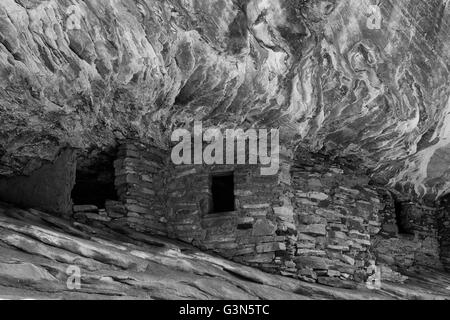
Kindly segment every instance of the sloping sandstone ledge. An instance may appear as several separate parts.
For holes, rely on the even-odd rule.
[[[121,228],[116,230],[92,227],[76,222],[61,219],[33,209],[22,210],[0,202],[0,299],[170,299],[397,299],[450,299],[450,275],[431,270],[424,270],[416,274],[408,274],[409,278],[404,284],[382,283],[381,290],[370,290],[361,285],[353,289],[343,289],[302,282],[294,279],[268,274],[200,251],[188,245],[166,239],[149,236]],[[67,284],[68,276],[66,272],[70,264],[81,267],[81,289],[69,290]]]

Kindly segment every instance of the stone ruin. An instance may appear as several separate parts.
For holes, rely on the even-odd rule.
[[[84,239],[93,238],[101,231],[112,241],[121,233],[163,238],[201,252],[209,252],[246,270],[244,278],[252,271],[271,277],[302,284],[308,288],[330,286],[352,287],[376,276],[406,285],[412,271],[426,268],[450,271],[450,6],[448,0],[417,1],[333,0],[210,0],[171,1],[139,0],[0,0],[0,225],[0,257],[7,257],[0,264],[0,276],[15,270],[17,258],[27,249],[35,255],[28,258],[51,280],[46,267],[57,260],[42,233],[38,244],[17,231],[23,222],[37,239],[33,227],[48,226]],[[170,160],[170,137],[175,130],[189,127],[197,122],[216,129],[259,129],[280,131],[280,170],[273,176],[261,176],[258,165],[175,165]],[[68,247],[60,243],[58,261],[81,260],[69,250],[86,242],[74,240]],[[443,295],[448,296],[450,282],[439,276]],[[136,251],[127,237],[121,243],[131,252]],[[105,249],[102,263],[111,259],[111,253]],[[7,285],[23,280],[22,273]],[[33,259],[48,254],[49,261]],[[97,264],[89,260],[88,266],[94,268]],[[87,254],[82,248],[76,254]]]
[[[168,237],[192,244],[202,250],[214,252],[228,259],[272,273],[333,286],[350,288],[367,280],[374,265],[381,269],[381,280],[401,282],[408,278],[401,274],[422,266],[450,271],[448,198],[444,198],[432,205],[407,198],[397,191],[378,184],[369,178],[365,168],[344,158],[335,158],[302,150],[294,153],[284,149],[280,151],[280,169],[276,175],[262,177],[259,165],[174,165],[170,159],[170,151],[128,139],[119,145],[115,154],[106,157],[89,170],[78,168],[76,152],[66,149],[55,162],[47,164],[30,176],[0,180],[0,199],[26,207],[32,207],[68,217],[94,226],[131,229],[147,234]],[[91,189],[84,190],[85,183],[91,183]]]

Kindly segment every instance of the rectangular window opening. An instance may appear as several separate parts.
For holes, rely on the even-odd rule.
[[[394,202],[395,216],[399,234],[408,235],[414,235],[414,233],[410,225],[407,213],[403,205],[400,201],[395,200]]]
[[[211,187],[213,204],[211,213],[219,213],[235,211],[234,183],[234,177],[233,172],[226,172],[228,173],[216,174],[212,176],[212,185]]]

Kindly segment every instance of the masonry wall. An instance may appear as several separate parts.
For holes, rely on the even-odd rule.
[[[128,142],[120,147],[116,167],[116,185],[121,204],[111,203],[111,207],[118,211],[112,222],[125,224],[140,231],[167,236],[191,243],[202,249],[214,251],[227,258],[271,272],[335,286],[347,286],[348,280],[365,281],[372,262],[383,267],[385,280],[403,281],[397,271],[423,265],[439,266],[439,248],[435,212],[430,208],[409,202],[403,202],[401,214],[409,223],[411,234],[399,234],[396,202],[389,190],[372,184],[364,169],[342,159],[331,160],[326,156],[300,151],[295,157],[285,150],[280,153],[280,171],[274,176],[261,176],[259,165],[173,165],[167,152],[151,146]],[[234,180],[235,210],[231,212],[219,213],[212,212],[211,176],[222,172],[233,172]]]
[[[440,199],[438,212],[437,217],[438,215],[438,227],[439,235],[440,253],[440,257],[443,265],[446,271],[450,271],[450,195],[446,195]]]
[[[119,147],[118,158],[115,162],[116,178],[115,182],[119,199],[123,206],[109,201],[111,208],[106,210],[112,223],[125,225],[140,231],[172,237],[195,245],[202,249],[214,251],[225,257],[272,272],[291,269],[292,274],[295,274],[295,265],[291,259],[293,255],[288,234],[293,232],[294,225],[285,225],[283,216],[290,200],[286,195],[289,185],[289,158],[281,155],[281,169],[278,174],[270,176],[261,176],[259,165],[183,165],[175,166],[171,163],[168,152],[151,146],[147,146],[134,142],[126,142]],[[235,211],[215,214],[212,209],[211,175],[232,171],[234,178]],[[125,214],[121,213],[121,208],[125,208]]]
[[[372,184],[364,169],[343,159],[330,160],[324,155],[299,152],[292,171],[292,176],[295,195],[293,202],[295,207],[297,235],[297,248],[295,261],[302,277],[306,280],[313,278],[325,283],[331,281],[329,277],[337,277],[343,279],[363,280],[372,261],[383,268],[382,277],[387,280],[403,280],[397,272],[413,267],[430,266],[441,268],[439,257],[439,245],[437,229],[436,209],[403,199],[399,204],[392,192],[385,188]],[[399,223],[403,223],[401,229],[406,229],[407,234],[399,233]]]
[[[247,165],[237,166],[227,165],[205,166],[183,166],[176,166],[175,175],[170,184],[169,193],[170,198],[169,202],[168,229],[170,236],[192,243],[203,249],[215,251],[231,259],[250,265],[257,266],[268,271],[279,271],[285,268],[285,261],[288,255],[288,240],[273,209],[283,205],[284,186],[280,181],[278,175],[268,176],[260,176],[260,167]],[[234,179],[235,211],[222,213],[213,213],[211,206],[211,175],[233,171]]]
[[[115,173],[115,184],[118,197],[122,205],[115,202],[110,202],[106,204],[108,214],[114,223],[119,223],[133,228],[139,231],[166,236],[167,234],[167,211],[163,198],[167,166],[167,156],[164,151],[155,147],[134,142],[125,142],[119,147],[118,152],[117,159],[114,163]]]
[[[331,164],[327,157],[305,153],[300,153],[292,170],[292,176],[295,193],[293,198],[296,226],[297,230],[296,255],[295,261],[301,278],[305,280],[316,280],[323,283],[328,283],[332,278],[349,279],[360,281],[365,280],[367,268],[370,260],[374,259],[371,253],[372,237],[380,231],[381,219],[379,212],[382,206],[378,194],[375,189],[369,186],[369,178],[362,172],[356,168],[351,168],[335,163]]]
[[[384,232],[377,235],[373,242],[373,250],[379,263],[385,264],[394,267],[401,271],[414,267],[429,267],[441,269],[443,268],[440,257],[440,249],[437,218],[437,208],[429,207],[423,204],[404,200],[397,204],[398,208],[396,213],[392,208],[393,202],[397,201],[392,196],[386,198],[383,202],[390,206],[381,213],[391,221],[384,220],[383,227]],[[394,221],[398,224],[393,228]],[[402,228],[397,228],[399,223]]]

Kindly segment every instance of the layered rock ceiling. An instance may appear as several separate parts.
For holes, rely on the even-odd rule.
[[[133,0],[1,0],[0,6],[0,175],[7,176],[30,173],[47,161],[52,161],[64,146],[71,146],[85,151],[107,149],[124,137],[135,137],[165,145],[174,127],[187,126],[195,119],[224,127],[281,127],[283,143],[291,147],[299,146],[336,155],[358,156],[379,181],[399,186],[419,196],[430,195],[433,199],[450,189],[450,94],[449,77],[450,49],[450,11],[447,0],[387,0],[380,3],[381,20],[378,27],[376,1],[362,0],[321,1],[317,0],[185,0],[181,1]]]

